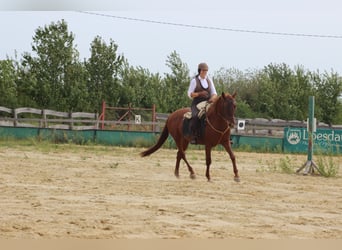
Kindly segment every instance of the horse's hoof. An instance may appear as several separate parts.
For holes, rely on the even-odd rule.
[[[192,179],[196,179],[196,175],[194,174],[190,174],[190,178]]]
[[[240,178],[238,177],[234,177],[234,181],[236,182],[240,182]]]

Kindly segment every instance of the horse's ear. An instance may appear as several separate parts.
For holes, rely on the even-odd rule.
[[[223,99],[224,97],[225,99],[225,93],[223,91],[221,95]]]
[[[237,93],[236,91],[235,91],[232,96],[234,99],[236,97]]]

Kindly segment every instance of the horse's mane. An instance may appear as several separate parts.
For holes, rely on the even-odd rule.
[[[236,91],[234,94],[226,93],[222,93],[221,95],[217,95],[213,101],[213,103],[217,102],[221,97],[222,99],[223,94],[225,97],[226,98],[230,98],[235,99]]]
[[[235,93],[231,95],[230,93],[225,93],[223,91],[221,95],[217,95],[213,100],[208,110],[209,113],[210,110],[215,111],[217,110],[217,105],[219,102],[223,97],[225,98],[229,98],[233,100],[235,100],[236,92],[233,92]]]

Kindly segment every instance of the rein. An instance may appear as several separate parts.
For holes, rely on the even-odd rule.
[[[224,118],[219,112],[219,117],[225,121],[227,125],[227,128],[223,131],[221,131],[215,128],[211,123],[208,117],[206,117],[206,120],[210,127],[216,132],[222,135],[220,137],[218,141],[219,143],[225,133],[230,129],[228,122],[225,118],[224,120]]]

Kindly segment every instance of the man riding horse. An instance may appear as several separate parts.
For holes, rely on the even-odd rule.
[[[208,65],[205,63],[200,63],[198,66],[198,73],[190,82],[188,90],[188,96],[192,99],[191,108],[192,117],[190,121],[190,127],[192,134],[192,139],[191,143],[196,145],[197,140],[200,136],[200,121],[198,116],[199,110],[196,105],[201,102],[206,101],[211,102],[217,97],[217,93],[213,81],[207,76],[208,70]]]

